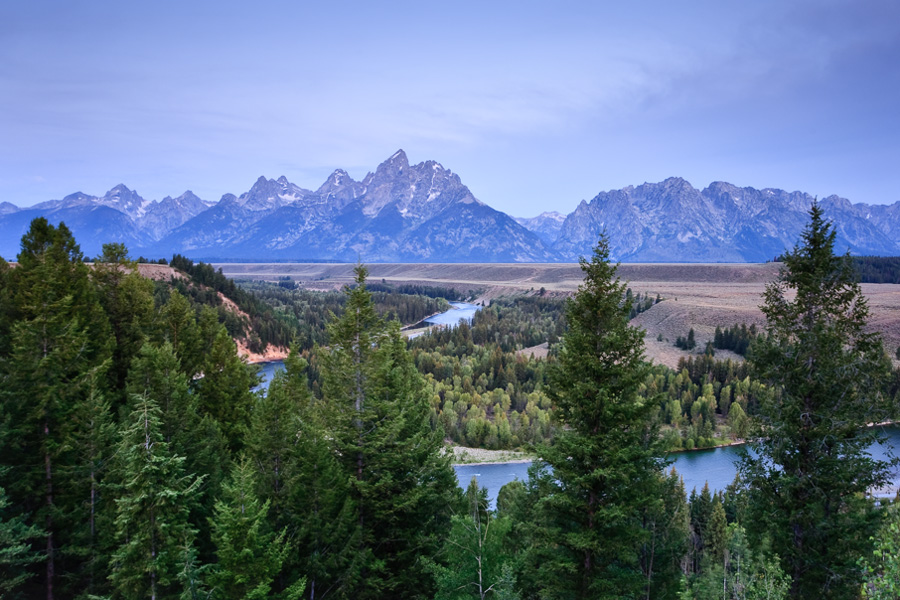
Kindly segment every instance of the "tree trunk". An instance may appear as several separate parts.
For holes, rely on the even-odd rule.
[[[45,465],[46,493],[47,514],[45,523],[47,531],[47,535],[46,552],[47,556],[46,575],[46,600],[53,600],[54,570],[55,572],[54,553],[53,528],[53,508],[54,504],[53,497],[52,469],[49,449],[45,449],[44,453]],[[46,440],[49,440],[50,429],[49,424],[46,420],[44,426],[44,435]]]

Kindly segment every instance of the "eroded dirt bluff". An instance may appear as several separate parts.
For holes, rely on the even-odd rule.
[[[250,363],[255,363],[282,360],[287,357],[289,349],[284,347],[268,345],[264,351],[257,353],[250,351],[246,338],[234,338],[238,354],[242,356]],[[168,281],[173,278],[180,279],[187,279],[186,275],[180,271],[168,265],[148,264],[138,264],[138,270],[141,275],[148,278],[161,281]],[[220,292],[216,292],[225,309],[241,316],[248,324],[250,319],[248,314],[240,309],[233,301]]]

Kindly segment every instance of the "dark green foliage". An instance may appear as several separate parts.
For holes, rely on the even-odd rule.
[[[761,405],[752,454],[747,455],[740,466],[750,494],[751,523],[771,538],[773,550],[780,555],[785,571],[793,578],[791,597],[852,598],[858,596],[861,573],[855,561],[873,550],[870,538],[877,530],[880,514],[864,496],[866,491],[886,484],[892,463],[871,458],[866,449],[877,436],[877,430],[865,428],[867,423],[879,422],[894,411],[881,393],[891,368],[879,337],[865,329],[869,309],[860,289],[850,258],[833,255],[835,231],[823,218],[821,209],[814,203],[799,245],[784,257],[784,267],[778,278],[766,288],[763,310],[768,322],[768,338],[758,340],[751,348],[750,358],[759,376],[782,392]]]
[[[544,597],[606,598],[639,597],[648,585],[640,564],[641,549],[650,533],[642,527],[641,513],[659,494],[659,473],[662,466],[653,416],[656,403],[643,400],[638,392],[649,371],[643,355],[643,331],[628,325],[629,303],[621,303],[625,288],[616,275],[617,267],[609,263],[608,242],[604,235],[594,250],[593,259],[580,261],[586,278],[567,308],[568,331],[564,335],[557,364],[551,372],[550,393],[556,403],[556,415],[565,426],[551,445],[539,447],[540,459],[554,470],[550,492],[539,500],[539,517],[553,530],[553,559],[540,567]]]
[[[204,474],[205,478],[188,505],[191,510],[191,526],[198,531],[197,546],[204,560],[212,559],[212,551],[208,519],[212,512],[213,501],[228,468],[229,452],[226,441],[216,420],[200,413],[197,395],[190,392],[187,376],[182,372],[180,363],[171,344],[167,342],[160,346],[145,344],[135,358],[128,375],[126,391],[130,397],[152,397],[160,408],[161,418],[160,426],[162,437],[175,455],[184,457],[184,470],[188,473]]]
[[[640,552],[641,571],[649,582],[646,588],[646,597],[657,599],[675,598],[683,575],[682,566],[689,549],[690,539],[690,511],[685,494],[683,482],[673,468],[668,474],[660,474],[659,496],[655,498],[648,498],[641,515],[643,529],[648,532]]]
[[[137,272],[136,263],[128,259],[127,250],[123,244],[104,244],[102,254],[93,267],[92,278],[97,288],[100,301],[107,316],[115,342],[112,354],[112,367],[109,371],[110,389],[120,394],[114,404],[117,409],[125,403],[125,397],[120,395],[131,362],[152,330],[154,314],[153,292],[154,286],[152,281],[143,277]]]
[[[346,297],[341,292],[318,292],[299,289],[287,289],[264,282],[245,281],[240,283],[242,289],[250,292],[271,307],[274,317],[291,330],[294,344],[302,351],[313,349],[316,344],[325,345],[327,336],[326,331],[329,313],[342,316]],[[424,286],[390,286],[380,285],[381,291],[371,292],[378,314],[405,324],[417,323],[428,317],[449,307],[444,298],[451,300],[458,297],[454,290]]]
[[[657,294],[654,299],[649,293],[642,294],[639,292],[635,295],[629,287],[626,291],[626,296],[625,301],[631,304],[631,308],[629,314],[629,319],[633,319],[638,315],[648,310],[661,301],[661,297]]]
[[[344,473],[351,483],[350,492],[357,528],[343,588],[345,594],[358,598],[419,598],[430,593],[419,557],[433,554],[439,546],[449,519],[448,504],[456,487],[456,481],[447,456],[442,454],[441,430],[432,428],[423,383],[408,353],[396,322],[387,323],[379,318],[365,286],[366,269],[360,266],[356,270],[356,287],[346,290],[347,298],[344,315],[329,327],[330,345],[325,365],[324,396],[335,408],[335,436]]]
[[[224,434],[228,448],[232,451],[238,451],[243,448],[244,438],[249,428],[251,411],[255,398],[252,389],[257,383],[256,368],[246,363],[238,356],[235,344],[223,327],[218,332],[202,366],[203,377],[198,380],[196,387],[199,400],[199,408],[202,414],[208,415],[216,421]]]
[[[0,465],[9,467],[0,481],[17,513],[32,514],[32,522],[41,527],[45,533],[43,587],[51,595],[58,582],[57,572],[81,571],[85,557],[71,554],[59,558],[59,549],[70,544],[71,524],[87,521],[84,498],[75,482],[84,473],[71,467],[78,461],[74,440],[80,423],[72,420],[77,405],[87,397],[96,381],[105,374],[111,343],[108,324],[78,247],[65,225],[54,227],[37,218],[23,238],[18,267],[5,276],[9,285],[7,318],[13,318],[7,353],[0,361],[0,414],[5,419],[4,448],[0,455]]]
[[[680,336],[676,339],[675,346],[681,349],[686,350],[693,350],[697,344],[695,338],[695,334],[693,328],[691,328],[687,336],[685,337]]]
[[[230,479],[224,485],[221,499],[216,502],[211,523],[213,540],[218,561],[210,577],[210,584],[215,598],[234,600],[261,600],[269,597],[276,577],[280,572],[290,550],[286,537],[286,530],[273,531],[268,521],[269,501],[261,502],[255,492],[254,468],[249,460],[242,457],[235,462]],[[304,579],[292,583],[283,598],[294,599],[301,595],[305,584]]]
[[[70,464],[65,465],[71,477],[64,491],[71,497],[75,510],[70,521],[71,540],[59,551],[60,556],[68,558],[78,567],[70,567],[64,576],[68,588],[77,590],[82,598],[97,595],[107,590],[108,560],[113,541],[113,522],[115,515],[114,492],[109,483],[110,467],[117,439],[110,404],[99,387],[104,378],[96,372],[90,374],[87,396],[71,412],[71,438],[69,442],[73,450]]]
[[[740,355],[745,355],[752,341],[759,335],[755,325],[752,325],[748,328],[745,323],[739,326],[737,325],[723,329],[717,327],[714,335],[713,346],[718,349],[725,349],[730,350]]]
[[[900,257],[860,256],[851,257],[851,259],[855,270],[861,283],[900,283]]]
[[[424,296],[436,299],[444,299],[450,301],[461,301],[466,299],[469,295],[452,288],[415,284],[386,284],[383,279],[381,283],[368,282],[367,287],[373,295],[379,292],[391,293],[414,296]]]
[[[117,499],[116,534],[117,547],[112,558],[109,578],[116,593],[123,598],[174,597],[183,591],[184,581],[178,577],[184,568],[185,549],[192,547],[195,532],[189,525],[189,502],[198,489],[202,479],[183,471],[184,458],[177,456],[163,438],[160,409],[154,400],[147,396],[137,396],[127,421],[129,425],[123,434],[117,453],[117,472],[121,488]]]
[[[285,562],[284,574],[279,581],[300,575],[305,575],[310,599],[328,597],[340,587],[341,577],[348,567],[347,545],[352,543],[355,524],[346,473],[341,469],[330,428],[330,406],[325,401],[311,397],[305,374],[306,362],[297,355],[296,346],[285,361],[285,370],[277,373],[264,396],[255,407],[246,450],[253,462],[258,493],[270,506],[270,521],[276,529],[286,528],[294,550]]]
[[[33,574],[25,568],[46,558],[39,553],[31,550],[30,541],[43,537],[43,533],[36,527],[27,523],[23,516],[8,517],[9,500],[4,489],[0,486],[0,598],[18,598],[17,589]]]

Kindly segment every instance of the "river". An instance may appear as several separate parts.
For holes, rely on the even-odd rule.
[[[426,322],[432,325],[449,326],[456,326],[461,320],[465,320],[471,324],[477,311],[481,310],[482,306],[461,302],[450,302],[451,309],[425,319]],[[269,362],[258,363],[262,380],[259,386],[255,389],[258,391],[266,390],[276,371],[283,370],[284,366],[282,361],[271,361]]]
[[[733,481],[736,474],[736,462],[744,450],[743,445],[670,454],[671,464],[683,479],[687,493],[696,488],[698,492],[707,481],[712,491],[722,490]],[[474,475],[481,486],[487,488],[492,508],[496,498],[496,494],[503,485],[515,479],[526,480],[528,469],[532,463],[498,463],[481,465],[459,465],[454,467],[460,486],[466,488]],[[259,364],[263,381],[257,389],[266,389],[275,372],[284,368],[281,360]],[[900,452],[900,427],[893,426],[884,428],[889,444]],[[887,447],[875,446],[872,450],[873,457],[879,459],[887,457]],[[895,489],[900,487],[900,473],[896,473],[890,486]]]
[[[699,491],[707,481],[712,491],[722,490],[733,481],[736,474],[736,461],[744,450],[742,446],[727,447],[672,454],[670,468],[674,467],[683,479],[688,495],[695,488]],[[467,487],[472,477],[476,477],[482,487],[487,487],[492,507],[500,487],[515,479],[526,480],[530,463],[499,463],[483,465],[459,465],[454,467],[461,487]],[[452,309],[425,320],[435,325],[457,325],[462,318],[470,323],[481,306],[460,302],[451,302]],[[265,390],[276,371],[284,368],[281,360],[259,364],[263,380],[257,390]],[[889,444],[900,450],[900,427],[893,426],[885,428]],[[872,449],[873,458],[886,458],[888,448],[877,446]],[[890,488],[900,488],[900,473],[895,473]]]
[[[425,319],[425,322],[435,325],[447,325],[454,326],[458,324],[460,320],[466,320],[470,325],[476,312],[481,309],[481,305],[470,304],[462,302],[450,302],[452,309]]]
[[[674,467],[683,480],[688,496],[694,488],[699,492],[708,481],[711,491],[724,490],[734,479],[737,472],[736,463],[744,449],[742,445],[670,454],[671,464],[666,470]],[[532,463],[498,463],[485,465],[458,465],[454,467],[461,487],[465,488],[473,476],[477,477],[480,485],[487,488],[491,506],[495,503],[497,493],[502,486],[515,479],[527,481],[527,471]],[[895,449],[895,453],[900,452],[900,426],[884,427],[887,443]],[[881,445],[871,447],[872,458],[885,459],[888,455],[888,447]],[[894,473],[889,488],[891,497],[900,484],[900,471]]]

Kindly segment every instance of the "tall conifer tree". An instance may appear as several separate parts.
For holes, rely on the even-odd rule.
[[[234,463],[230,478],[223,486],[222,497],[216,502],[211,522],[218,561],[211,577],[215,597],[225,599],[263,599],[271,597],[274,582],[291,549],[286,539],[286,529],[274,532],[268,520],[269,501],[261,502],[256,493],[255,471],[250,460],[242,456]],[[301,578],[291,583],[283,597],[287,599],[296,599],[302,594],[306,581]]]
[[[0,485],[5,485],[13,506],[30,514],[45,533],[44,594],[48,600],[54,598],[59,571],[78,569],[77,565],[64,566],[58,563],[60,546],[66,545],[67,521],[79,512],[70,493],[76,459],[72,442],[72,414],[89,393],[89,373],[95,373],[107,359],[111,346],[106,318],[99,303],[80,250],[65,224],[55,227],[38,217],[23,238],[18,267],[5,275],[9,285],[6,314],[13,318],[7,355],[0,360],[3,384],[0,388],[0,404],[8,425],[6,444],[0,458],[10,469]]]
[[[418,558],[435,553],[449,526],[448,503],[455,493],[456,481],[447,456],[442,453],[442,432],[431,429],[429,405],[422,378],[412,362],[396,321],[386,322],[377,316],[370,294],[365,287],[366,268],[357,266],[355,287],[348,288],[344,315],[329,326],[330,351],[325,360],[324,395],[336,410],[335,436],[346,475],[350,477],[353,508],[356,519],[356,542],[344,582],[346,595],[358,598],[414,598],[430,594],[428,579]]]
[[[109,578],[118,596],[128,599],[147,598],[171,598],[181,594],[185,583],[180,576],[184,568],[185,549],[191,549],[196,531],[189,526],[189,502],[201,483],[201,479],[184,473],[184,458],[174,454],[163,437],[160,410],[154,399],[144,395],[134,398],[133,409],[128,418],[128,428],[124,433],[118,449],[117,466],[121,489],[117,500],[116,532],[117,546],[112,558],[112,569]]]
[[[124,389],[125,379],[133,358],[140,349],[151,330],[154,316],[153,294],[154,286],[152,280],[139,275],[136,262],[130,260],[124,243],[103,244],[103,252],[93,267],[92,278],[96,284],[100,301],[109,320],[114,342],[113,359],[110,371],[110,391],[117,396],[114,406],[119,407],[125,403]]]
[[[285,361],[285,370],[276,373],[265,395],[255,406],[246,449],[254,464],[260,497],[270,503],[271,521],[277,529],[285,528],[294,547],[278,580],[279,587],[285,587],[294,573],[306,575],[308,592],[305,596],[311,600],[332,596],[339,587],[349,559],[347,547],[355,545],[352,540],[355,530],[347,476],[341,467],[330,427],[332,423],[328,404],[310,394],[306,374],[307,365],[294,347]]]
[[[251,389],[257,382],[253,365],[248,365],[237,353],[236,345],[224,326],[219,326],[212,347],[203,364],[203,377],[197,381],[200,410],[217,421],[227,441],[229,449],[233,451],[241,451],[250,423],[251,410],[256,398]]]
[[[556,404],[556,416],[564,425],[554,443],[538,448],[541,460],[552,468],[551,491],[541,499],[540,516],[551,530],[552,558],[540,566],[545,598],[628,598],[641,596],[646,586],[638,556],[647,536],[640,513],[658,497],[662,462],[653,415],[657,403],[655,399],[643,399],[638,393],[649,368],[644,359],[643,331],[629,325],[630,304],[626,297],[626,287],[616,275],[617,266],[610,263],[608,239],[602,235],[590,261],[582,258],[580,264],[586,278],[566,309],[568,330],[562,339],[558,361],[551,373],[548,391]]]
[[[209,523],[214,501],[219,492],[219,488],[229,468],[229,454],[225,440],[217,423],[211,416],[199,414],[197,396],[190,391],[187,376],[182,372],[180,363],[171,344],[167,341],[158,348],[148,342],[141,349],[133,361],[127,379],[126,391],[132,398],[146,396],[154,399],[160,409],[160,424],[162,437],[174,454],[184,457],[184,469],[187,474],[205,474],[203,482],[195,495],[190,498],[191,524],[198,531],[197,542],[200,559],[211,560],[212,556]]]
[[[883,420],[894,408],[882,394],[891,367],[879,335],[867,330],[868,307],[849,256],[834,255],[835,229],[824,219],[821,207],[814,203],[799,244],[784,257],[784,265],[777,279],[766,287],[762,309],[767,319],[768,336],[757,338],[750,350],[750,360],[758,376],[779,391],[760,405],[758,423],[752,446],[755,452],[746,454],[740,469],[750,491],[752,533],[768,534],[788,576],[792,576],[792,598],[855,598],[858,594],[862,574],[856,560],[870,554],[881,513],[864,496],[867,490],[886,484],[892,463],[872,458],[867,449],[878,433],[865,425]]]

